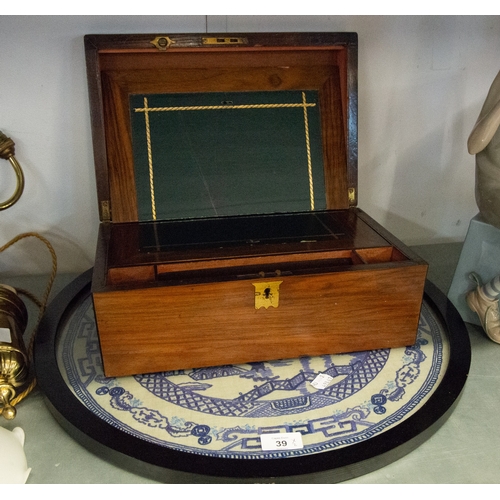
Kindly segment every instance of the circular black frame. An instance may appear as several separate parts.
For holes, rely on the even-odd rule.
[[[120,467],[159,481],[164,481],[169,470],[223,477],[252,478],[280,477],[331,471],[333,482],[345,481],[376,470],[397,460],[415,449],[437,431],[450,415],[457,403],[468,376],[471,359],[470,341],[466,327],[456,309],[442,292],[428,280],[425,286],[425,297],[428,304],[438,316],[447,330],[450,347],[450,358],[442,381],[424,405],[414,414],[392,428],[365,441],[335,450],[315,454],[279,459],[235,459],[212,457],[180,451],[157,445],[123,432],[107,423],[84,406],[70,390],[59,371],[56,355],[56,343],[60,327],[79,303],[90,294],[92,268],[78,277],[59,293],[49,306],[41,322],[34,347],[34,362],[39,386],[45,394],[48,408],[61,426],[74,438],[92,452]]]

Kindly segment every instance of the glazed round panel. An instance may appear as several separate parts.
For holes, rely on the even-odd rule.
[[[113,378],[104,377],[87,272],[74,282],[48,312],[36,348],[36,365],[40,383],[58,420],[74,435],[96,451],[104,445],[111,459],[142,461],[144,473],[161,480],[161,469],[172,469],[226,476],[284,476],[335,469],[338,481],[362,474],[387,464],[413,449],[441,423],[453,407],[465,382],[470,360],[470,349],[466,330],[457,313],[436,288],[429,284],[421,313],[417,342],[409,347],[204,368]],[[260,435],[300,432],[303,448],[263,451]],[[313,383],[319,374],[329,375],[327,387],[317,388]],[[57,381],[58,392],[46,374],[49,370]]]

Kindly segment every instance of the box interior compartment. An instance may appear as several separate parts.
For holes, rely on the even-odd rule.
[[[289,214],[257,215],[251,216],[182,220],[113,225],[109,244],[107,285],[116,285],[161,281],[162,285],[193,283],[311,273],[331,272],[348,266],[386,264],[392,262],[401,262],[409,259],[349,211],[318,211]]]

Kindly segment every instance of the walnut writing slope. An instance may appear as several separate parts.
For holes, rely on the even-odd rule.
[[[101,221],[92,286],[93,299],[105,374],[113,376],[403,346],[414,344],[428,265],[357,207],[357,38],[355,33],[262,33],[241,35],[87,35],[85,40],[99,206]]]

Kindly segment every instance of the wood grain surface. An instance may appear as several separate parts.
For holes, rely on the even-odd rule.
[[[253,283],[273,280],[250,280],[94,293],[94,303],[106,376],[114,376],[197,367],[262,361],[271,359],[288,358],[411,345],[415,340],[427,266],[413,266],[378,270],[356,271],[310,276],[280,277],[279,306],[255,310],[255,290]]]

